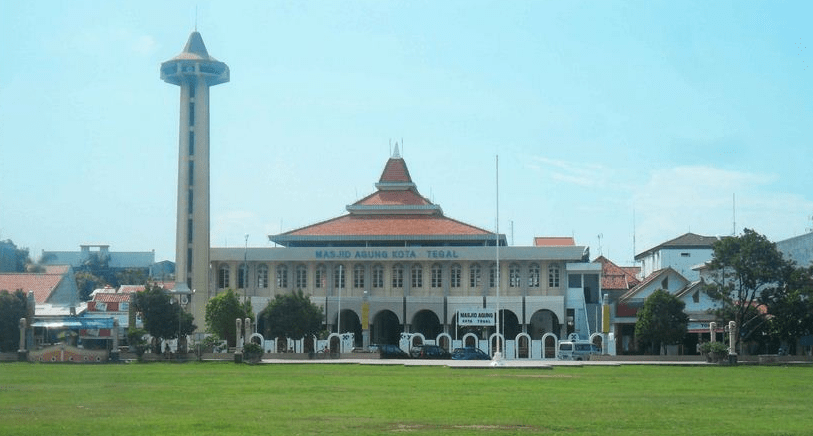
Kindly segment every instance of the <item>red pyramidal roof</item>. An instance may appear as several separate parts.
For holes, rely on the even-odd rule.
[[[398,152],[397,143],[394,154],[386,163],[375,192],[346,207],[348,214],[297,229],[278,235],[270,236],[270,240],[284,246],[318,246],[330,243],[345,245],[359,245],[373,242],[380,245],[389,244],[402,244],[406,241],[418,241],[431,244],[439,244],[449,243],[467,245],[472,242],[481,245],[485,241],[494,241],[494,233],[444,216],[441,207],[421,196],[412,180],[405,162]],[[500,234],[501,244],[504,244],[504,237]]]

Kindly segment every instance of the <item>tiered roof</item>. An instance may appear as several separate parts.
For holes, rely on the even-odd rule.
[[[346,207],[348,214],[280,234],[269,236],[271,241],[284,246],[379,246],[411,244],[422,245],[453,245],[457,246],[476,245],[495,245],[494,233],[444,216],[442,209],[421,195],[411,178],[405,160],[399,155],[397,143],[394,154],[387,162],[376,186],[377,190],[371,194]],[[500,244],[505,245],[505,236],[500,234]]]

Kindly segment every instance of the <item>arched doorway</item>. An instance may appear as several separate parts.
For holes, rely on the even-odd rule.
[[[463,343],[464,347],[472,347],[479,348],[478,341],[478,336],[473,333],[467,333],[467,334],[463,336]]]
[[[443,333],[436,338],[436,344],[445,350],[450,352],[452,351],[451,346],[452,340],[451,342],[451,337],[449,334]]]
[[[546,359],[552,359],[557,357],[557,344],[558,340],[557,336],[552,333],[547,333],[543,335],[542,342],[543,347],[542,352],[542,357]]]
[[[509,310],[504,309],[500,311],[500,329],[499,333],[503,334],[503,337],[512,338],[516,337],[521,331],[520,325],[517,316],[513,312]]]
[[[371,341],[372,344],[389,344],[398,345],[400,341],[400,336],[403,330],[398,318],[396,314],[389,310],[382,310],[373,317],[373,321],[370,327]]]
[[[593,345],[595,345],[601,354],[604,354],[603,349],[603,343],[604,339],[602,333],[593,333],[591,336],[590,340]]]
[[[413,316],[412,323],[412,331],[416,333],[420,333],[425,337],[433,338],[442,333],[442,327],[438,317],[432,310],[420,310]]]
[[[547,309],[543,309],[535,312],[532,316],[529,325],[529,334],[533,340],[540,340],[546,333],[551,333],[558,336],[560,334],[561,326],[555,313]]]
[[[341,317],[339,329],[339,333],[354,333],[354,347],[362,347],[362,333],[361,324],[358,316],[352,309],[343,309],[341,312]]]
[[[520,359],[527,358],[531,358],[531,340],[529,335],[525,333],[521,333],[516,336],[516,342],[517,346],[516,351],[516,357]]]

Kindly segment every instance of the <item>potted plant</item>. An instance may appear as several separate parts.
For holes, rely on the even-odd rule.
[[[718,363],[725,360],[728,354],[728,347],[722,342],[706,342],[700,345],[700,352],[707,356],[707,362],[714,363]]]

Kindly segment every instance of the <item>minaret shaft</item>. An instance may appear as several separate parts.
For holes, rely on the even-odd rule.
[[[161,65],[161,79],[180,88],[178,179],[176,235],[176,269],[175,292],[186,294],[193,290],[196,294],[189,299],[196,324],[202,329],[206,303],[211,296],[209,270],[210,230],[210,184],[209,87],[228,82],[230,73],[227,65],[209,56],[199,32],[192,32],[184,49],[179,55]]]

